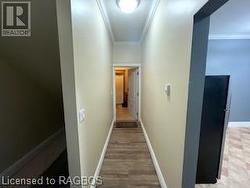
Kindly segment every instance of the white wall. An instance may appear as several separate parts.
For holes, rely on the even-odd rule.
[[[100,156],[113,118],[112,103],[112,43],[97,4],[96,0],[71,0],[71,9],[69,9],[70,5],[69,0],[58,0],[58,13],[60,40],[62,68],[64,101],[66,102],[65,108],[66,114],[66,131],[68,148],[74,147],[68,154],[70,162],[70,175],[79,174],[78,164],[80,163],[80,174],[84,176],[94,175],[98,162]],[[86,121],[82,123],[77,122],[78,112],[82,108],[86,109]],[[71,16],[71,24],[69,18]]]
[[[143,43],[142,87],[142,120],[151,141],[165,179],[169,188],[181,188],[182,180],[182,175],[184,156],[184,149],[186,122],[189,77],[191,54],[193,19],[194,14],[207,0],[161,0],[150,28]],[[172,85],[171,96],[167,97],[164,93],[164,85],[169,82]]]
[[[141,64],[141,44],[138,42],[114,42],[113,49],[113,63],[116,64]]]
[[[250,75],[250,40],[237,40],[210,40],[208,46],[207,60],[206,75],[230,75],[230,91],[232,95],[230,110],[230,115],[229,122],[250,122],[250,89],[249,85]]]
[[[66,137],[68,157],[69,173],[71,177],[77,176],[81,176],[80,153],[79,143],[78,122],[76,103],[75,82],[75,77],[73,49],[72,29],[71,18],[71,11],[70,0],[56,0],[57,8],[57,12],[58,32],[59,36],[60,56],[61,70],[64,107],[65,123]]]

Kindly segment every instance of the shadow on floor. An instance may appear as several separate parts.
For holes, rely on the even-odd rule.
[[[70,187],[69,183],[68,185],[59,185],[59,177],[62,176],[66,177],[66,179],[69,175],[68,168],[67,151],[65,150],[57,159],[40,177],[43,177],[45,180],[47,177],[51,179],[55,179],[56,181],[57,182],[53,185],[46,185],[48,184],[38,185],[32,186],[32,188],[68,188]]]

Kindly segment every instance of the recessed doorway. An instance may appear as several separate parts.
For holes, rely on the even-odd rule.
[[[116,121],[138,121],[140,116],[140,66],[138,65],[132,66],[118,65],[113,67],[113,79],[114,85],[113,83],[114,102],[113,100],[114,106],[114,114]]]
[[[239,2],[236,0],[211,0],[195,15],[194,20],[192,55],[189,85],[189,93],[186,134],[185,152],[183,174],[183,188],[191,188],[196,183],[196,188],[208,188],[249,187],[249,169],[248,165],[249,157],[247,150],[249,150],[248,142],[250,137],[249,116],[249,82],[249,39],[241,34],[242,30],[235,26],[235,23],[243,25],[247,25],[249,19],[244,19],[244,15],[248,15],[247,1]]]

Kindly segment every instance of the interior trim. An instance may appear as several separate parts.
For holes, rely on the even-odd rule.
[[[182,177],[182,188],[186,188],[195,187],[199,147],[200,133],[202,111],[203,97],[204,88],[205,80],[205,74],[207,54],[208,43],[210,22],[210,16],[227,2],[230,0],[209,0],[194,16],[191,57],[188,94],[186,122],[185,142],[184,153],[184,159]]]
[[[250,127],[250,122],[229,122],[228,127],[231,128],[239,128]]]
[[[93,180],[94,182],[97,179],[100,173],[104,159],[107,149],[110,139],[113,129],[115,121],[115,119],[113,119],[110,127],[109,132],[104,145],[99,161],[97,166],[95,172]],[[90,188],[94,188],[96,187],[95,185],[91,185]]]
[[[141,64],[135,64],[137,63],[133,64],[135,63],[121,62],[116,62],[111,66],[116,67],[141,67]]]
[[[112,77],[113,83],[113,112],[115,120],[116,120],[116,99],[115,78],[115,68],[120,67],[129,67],[138,68],[139,72],[139,98],[138,115],[138,119],[141,119],[141,93],[142,77],[142,71],[141,64],[133,64],[117,62],[117,64],[113,64],[112,67],[113,65],[113,79]]]
[[[114,35],[112,29],[107,13],[104,7],[104,5],[103,0],[96,0],[98,6],[102,16],[104,23],[110,34],[112,41],[113,43],[115,40]]]
[[[50,136],[34,148],[26,154],[21,158],[14,163],[8,168],[2,172],[0,173],[0,177],[6,176],[12,176],[15,174],[24,166],[29,162],[37,155],[46,148],[47,148],[47,146],[53,143],[53,142],[59,135],[64,134],[64,128],[62,128],[60,129],[52,135]]]
[[[151,24],[154,16],[158,7],[160,0],[154,0],[153,5],[147,18],[147,20],[145,24],[140,42],[143,42],[144,39]],[[99,8],[105,24],[109,32],[113,43],[115,42],[115,40],[111,25],[106,11],[104,7],[104,5],[103,0],[96,0],[97,3]]]
[[[157,175],[158,178],[161,186],[161,188],[167,188],[167,185],[161,170],[160,167],[160,166],[154,151],[152,145],[145,128],[143,124],[141,119],[140,118],[140,123],[142,127],[143,132],[145,137],[148,148],[153,162],[153,164],[155,168]]]
[[[213,34],[209,35],[209,40],[239,40],[250,39],[250,35],[230,35],[216,34]]]
[[[147,18],[147,20],[144,27],[142,35],[140,41],[141,44],[145,38],[148,31],[153,20],[153,18],[156,12],[160,2],[160,0],[154,0],[153,5]]]

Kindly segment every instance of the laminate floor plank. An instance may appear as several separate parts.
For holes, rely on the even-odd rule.
[[[114,128],[112,133],[105,157],[101,171],[100,175],[102,176],[103,180],[103,185],[98,187],[105,188],[160,188],[159,181],[155,171],[154,167],[143,133],[142,129],[140,126],[137,128]]]

